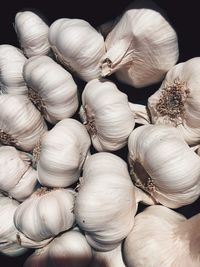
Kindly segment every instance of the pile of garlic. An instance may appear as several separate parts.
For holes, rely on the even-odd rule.
[[[136,1],[126,9],[122,15],[96,29],[88,22],[81,19],[59,18],[50,25],[46,24],[40,16],[31,11],[21,11],[16,14],[14,23],[19,42],[19,48],[9,44],[0,44],[0,242],[0,254],[10,257],[16,257],[35,250],[25,261],[24,267],[189,267],[200,267],[200,236],[199,232],[200,212],[188,219],[173,209],[193,204],[200,197],[200,106],[198,94],[200,79],[200,58],[198,57],[177,64],[179,52],[177,35],[173,27],[161,11],[152,1]],[[134,87],[142,87],[161,82],[161,87],[151,95],[145,105],[130,102],[123,89],[123,82]],[[116,72],[116,80],[109,76]],[[115,82],[118,78],[122,83]]]

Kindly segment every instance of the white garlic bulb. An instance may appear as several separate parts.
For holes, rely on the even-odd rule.
[[[84,164],[83,172],[83,176],[80,181],[81,182],[78,193],[75,200],[75,214],[76,220],[80,228],[85,232],[87,240],[92,247],[100,251],[108,251],[117,247],[128,234],[132,228],[134,223],[134,216],[137,210],[137,206],[134,187],[129,175],[126,163],[122,159],[115,155],[107,152],[102,152],[91,155]],[[118,174],[115,170],[115,167],[120,170]],[[99,172],[100,166],[102,171]]]
[[[78,103],[77,86],[74,81],[70,73],[63,68],[49,57],[47,56],[38,56],[29,58],[24,66],[23,72],[23,76],[29,88],[28,93],[29,98],[37,107],[42,113],[46,120],[53,124],[54,124],[63,119],[70,117],[74,115],[78,107]]]
[[[73,205],[74,207],[74,194],[70,190],[64,189],[57,189],[49,190],[46,188],[41,188],[34,192],[31,196],[18,206],[15,212],[14,217],[14,222],[16,227],[19,231],[19,240],[21,237],[21,233],[31,240],[38,242],[54,237],[61,232],[69,229],[73,226],[74,222]]]
[[[12,95],[6,94],[4,95],[0,95],[0,143],[7,145],[13,145],[25,151],[31,151],[35,146],[44,132],[48,129],[40,113],[26,96],[20,95]]]
[[[131,134],[128,141],[129,156],[129,160],[131,171],[131,175],[135,184],[147,192],[158,202],[170,208],[176,208],[193,203],[200,195],[200,158],[187,144],[179,134],[178,130],[176,128],[162,125],[158,126],[152,125],[145,125],[134,130]]]
[[[88,266],[91,267],[126,267],[123,261],[122,254],[122,245],[120,244],[119,246],[114,249],[113,250],[104,252],[93,250],[93,256],[92,263]]]
[[[0,215],[1,213],[0,220],[0,253],[4,254],[8,256],[18,256],[26,252],[28,250],[27,249],[20,246],[17,242],[16,238],[17,230],[14,225],[13,220],[14,213],[17,208],[20,204],[16,201],[7,197],[0,195]]]
[[[200,92],[199,88],[200,84],[200,57],[196,57],[189,60],[185,62],[178,64],[169,70],[159,90],[154,93],[148,100],[148,107],[151,117],[152,123],[157,124],[166,124],[175,126],[180,132],[183,136],[187,143],[191,145],[199,144],[200,140],[200,121],[199,117],[200,107],[200,102],[199,98]]]
[[[92,251],[83,234],[77,231],[71,230],[73,231],[68,231],[63,233],[57,237],[52,240],[48,245],[41,249],[36,250],[25,262],[24,267],[63,267],[69,266],[70,267],[87,267],[91,260],[92,256]]]
[[[200,244],[199,228],[200,218],[200,214],[197,215],[187,220],[185,217],[165,207],[157,205],[158,206],[149,207],[135,217],[135,223],[133,229],[125,240],[123,248],[123,255],[127,267],[155,267],[159,266],[166,267],[189,267],[187,266],[196,267],[200,267],[200,252],[199,248]]]
[[[126,145],[128,137],[133,129],[135,124],[134,116],[129,106],[128,99],[127,95],[118,90],[116,86],[113,82],[103,79],[102,80],[94,79],[87,84],[82,94],[82,105],[80,111],[80,115],[82,120],[89,132],[91,136],[92,142],[96,150],[101,151],[114,151],[119,149]]]
[[[154,5],[152,5],[150,1],[136,1],[127,9],[119,21],[107,36],[105,42],[107,53],[103,56],[101,65],[102,69],[102,76],[109,75],[116,71],[117,78],[123,82],[139,88],[161,81],[168,70],[176,64],[179,55],[177,37],[176,33],[169,23],[161,14]]]
[[[50,51],[50,45],[48,39],[48,34],[49,28],[47,24],[36,14],[34,12],[28,11],[21,11],[16,14],[15,19],[15,25],[14,23],[15,28],[21,47],[28,58],[33,56],[40,55],[47,55]]]
[[[37,172],[31,166],[31,162],[30,158],[26,153],[18,151],[13,147],[7,146],[2,146],[0,149],[0,191],[11,197],[12,197],[19,201],[23,201],[32,194],[36,186],[37,180]]]
[[[21,50],[11,45],[3,44],[5,45],[0,45],[0,86],[3,93],[19,94],[23,94],[27,91],[27,87],[22,75],[23,67],[27,59],[26,58],[23,54]]]
[[[87,22],[83,20],[79,19],[70,19],[64,18],[56,20],[50,27],[49,34],[49,41],[51,45],[53,51],[57,57],[60,62],[66,67],[76,73],[79,77],[85,81],[88,81],[96,78],[100,76],[100,60],[105,52],[105,47],[104,40],[103,36],[99,33]]]
[[[90,138],[85,128],[79,121],[72,119],[64,119],[58,123],[48,132],[43,136],[41,140],[41,144],[39,160],[37,165],[38,175],[38,179],[41,184],[50,187],[66,187],[74,183],[79,179],[82,166],[88,154],[91,143]]]

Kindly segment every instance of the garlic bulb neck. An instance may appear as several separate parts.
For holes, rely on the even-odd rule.
[[[128,67],[131,63],[133,59],[134,56],[133,49],[130,48],[132,43],[131,38],[130,40],[127,38],[123,38],[125,39],[122,39],[118,42],[111,48],[109,50],[104,56],[102,60],[101,67],[101,76],[104,77],[108,75],[110,75],[118,69],[122,67],[123,66]]]
[[[83,116],[84,118],[83,123],[85,126],[87,130],[91,136],[96,136],[97,132],[95,124],[94,116],[87,111],[88,108],[86,104],[85,106],[82,107],[82,115],[84,112],[84,116]]]
[[[159,99],[155,107],[157,111],[160,115],[164,117],[176,126],[184,121],[185,115],[185,103],[190,91],[187,87],[186,82],[182,82],[178,79],[174,79],[174,83],[170,84],[166,83],[162,89],[162,91]]]
[[[29,87],[28,93],[28,97],[31,101],[36,107],[40,112],[42,115],[45,114],[45,106],[44,102],[38,92],[37,93],[34,89],[30,88]]]
[[[132,112],[136,123],[143,124],[143,125],[146,124],[150,124],[151,122],[151,120],[148,109],[147,108],[145,105],[137,104],[135,104],[130,102],[128,103],[130,108]]]
[[[6,133],[1,129],[0,130],[0,143],[4,144],[5,145],[9,145],[13,146],[16,145],[17,141],[10,135]]]

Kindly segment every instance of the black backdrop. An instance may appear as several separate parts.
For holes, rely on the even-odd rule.
[[[121,1],[111,0],[92,1],[86,0],[74,0],[62,2],[58,0],[45,2],[41,0],[23,1],[19,0],[11,3],[5,0],[0,12],[0,44],[10,44],[18,46],[17,38],[14,29],[13,25],[15,14],[22,9],[30,9],[35,10],[43,15],[49,25],[58,18],[66,17],[71,18],[79,18],[87,20],[91,25],[95,27],[118,16],[129,3],[133,2],[129,0],[119,0]],[[198,1],[192,0],[188,1],[160,0],[154,0],[166,13],[172,25],[175,29],[178,35],[180,55],[179,62],[185,61],[193,57],[200,56],[200,15],[198,5]],[[155,90],[159,88],[159,84],[154,85],[143,89],[134,89],[118,82],[119,89],[127,93],[130,101],[145,104],[147,99]],[[17,258],[8,258],[4,256],[0,256],[0,266],[5,267],[11,266],[14,267],[21,267],[26,258],[31,252]],[[183,207],[177,210],[187,217],[190,217],[200,211],[200,200],[199,200],[189,206]],[[125,148],[116,153],[126,160],[126,148]],[[77,83],[78,83],[80,92],[83,90],[85,83],[75,78]],[[112,76],[111,79],[116,80]],[[140,210],[143,208],[141,205]]]

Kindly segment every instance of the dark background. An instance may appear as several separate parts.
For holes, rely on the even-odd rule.
[[[17,12],[23,9],[31,9],[40,13],[49,25],[54,21],[59,18],[65,17],[70,18],[80,18],[88,21],[91,25],[95,27],[116,17],[121,14],[125,7],[132,2],[127,0],[115,1],[117,0],[108,1],[110,0],[93,1],[85,0],[79,1],[75,0],[62,2],[57,0],[47,1],[45,2],[41,0],[29,1],[21,1],[21,0],[9,2],[5,0],[0,12],[0,44],[9,44],[19,46],[17,40],[13,25],[14,19]],[[198,5],[198,1],[190,1],[156,0],[155,2],[163,9],[172,25],[175,29],[178,35],[180,56],[179,58],[179,62],[185,61],[193,57],[200,56],[200,15]],[[129,100],[136,103],[141,103],[145,104],[147,99],[154,91],[158,89],[160,84],[158,84],[142,89],[134,89],[118,82],[118,88],[128,94]],[[5,267],[11,266],[14,267],[22,267],[25,259],[31,252],[17,258],[8,258],[4,256],[0,256],[0,266]],[[200,202],[199,200],[191,205],[179,209],[177,210],[187,217],[190,217],[200,211]],[[126,148],[117,152],[122,158],[126,158]],[[82,91],[85,83],[75,78],[79,85],[80,91]],[[114,77],[110,78],[115,81]],[[141,205],[140,210],[143,208]]]

